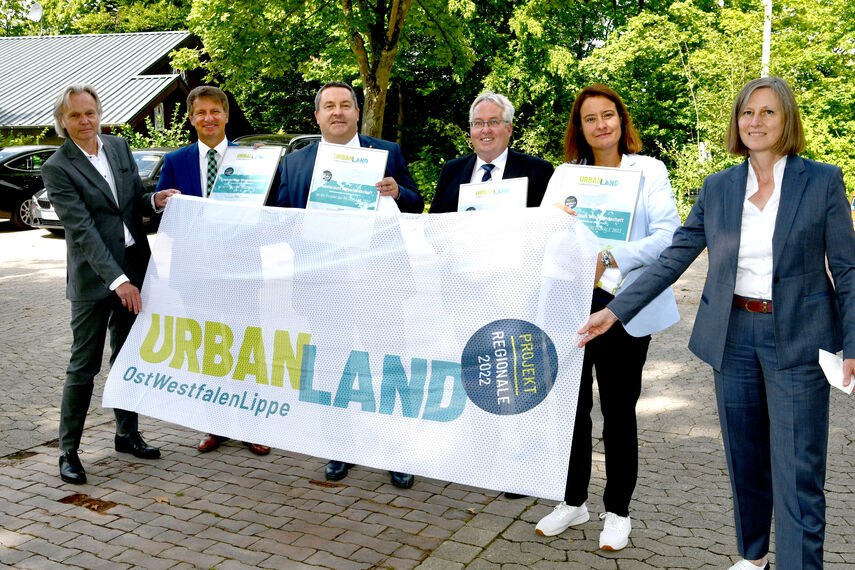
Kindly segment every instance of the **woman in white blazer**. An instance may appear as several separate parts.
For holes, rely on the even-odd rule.
[[[638,465],[638,446],[635,407],[641,391],[642,373],[652,333],[665,329],[680,319],[671,289],[666,289],[624,326],[619,326],[586,347],[564,501],[538,523],[536,532],[550,537],[590,519],[586,504],[592,457],[592,445],[593,369],[596,373],[604,422],[603,436],[606,459],[606,484],[604,492],[604,527],[599,540],[600,549],[618,551],[627,545],[631,527],[629,504],[636,484]],[[598,257],[592,311],[600,310],[643,272],[671,242],[672,235],[680,223],[666,167],[657,159],[637,154],[641,149],[640,139],[620,96],[608,86],[596,84],[583,88],[575,100],[565,135],[565,163],[557,168],[548,185],[564,186],[566,178],[572,176],[571,164],[585,164],[642,171],[642,180],[629,241],[604,249]]]

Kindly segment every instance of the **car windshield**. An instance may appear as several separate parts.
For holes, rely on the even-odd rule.
[[[1,161],[7,158],[16,154],[15,152],[7,151],[0,150],[0,161]]]
[[[160,157],[161,155],[156,153],[138,152],[134,151],[133,155],[141,178],[145,178],[149,176],[159,163]]]

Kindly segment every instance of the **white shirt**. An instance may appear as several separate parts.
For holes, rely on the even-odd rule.
[[[359,140],[358,131],[352,139],[343,145],[342,146],[359,148],[361,145]],[[330,144],[336,144],[326,140],[322,135],[322,142]]]
[[[494,167],[491,172],[491,176],[490,181],[502,181],[508,155],[508,147],[495,159],[490,163],[494,165]],[[474,169],[469,183],[481,183],[485,170],[481,167],[488,163],[477,156]]]
[[[738,255],[735,289],[735,294],[746,298],[772,300],[773,251],[772,242],[780,200],[781,188],[787,157],[783,157],[773,166],[773,193],[762,210],[749,200],[759,189],[757,178],[749,158],[748,173],[741,225],[740,245]]]
[[[203,197],[207,197],[210,191],[207,187],[208,152],[211,148],[200,140],[198,141],[199,163],[199,169],[202,193]],[[229,142],[225,136],[222,141],[213,147],[216,152],[216,157],[217,165],[221,164],[223,158]]]
[[[103,152],[103,141],[97,136],[97,147],[96,154],[90,154],[77,144],[77,146],[99,173],[103,176],[109,187],[116,203],[120,208],[115,182],[111,168],[105,152]],[[129,247],[136,244],[129,229],[123,221],[123,226],[125,241],[125,247]],[[125,282],[129,282],[129,279],[124,273],[118,277],[109,285],[109,289],[113,291]]]

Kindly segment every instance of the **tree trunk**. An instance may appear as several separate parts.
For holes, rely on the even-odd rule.
[[[357,11],[353,8],[352,0],[341,0],[350,34],[350,46],[356,57],[360,75],[363,83],[364,101],[362,112],[362,134],[379,138],[382,134],[387,91],[389,86],[391,74],[406,16],[412,0],[392,0],[388,10],[383,0],[379,0],[375,13],[377,19],[374,27],[370,26],[366,29],[358,27],[358,11],[367,9],[366,3],[356,0]],[[388,24],[385,18],[388,13]]]

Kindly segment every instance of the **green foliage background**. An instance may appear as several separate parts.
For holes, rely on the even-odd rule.
[[[505,94],[517,105],[512,146],[560,164],[564,127],[577,90],[592,82],[605,82],[622,94],[642,135],[644,152],[666,160],[683,215],[705,176],[742,160],[724,153],[723,140],[732,99],[746,81],[761,74],[762,0],[417,0],[411,4],[394,62],[382,136],[401,143],[425,198],[429,201],[444,161],[468,152],[468,104],[486,87]],[[203,48],[174,53],[173,63],[181,69],[204,68],[211,81],[230,89],[258,132],[315,132],[312,96],[324,80],[343,79],[361,87],[350,42],[353,29],[382,45],[383,35],[370,11],[389,8],[385,2],[357,2],[350,21],[344,13],[351,0],[145,0],[44,0],[43,33],[95,33],[187,28],[201,39]],[[775,0],[770,73],[788,79],[799,101],[809,143],[805,156],[842,166],[850,194],[855,187],[855,17],[849,0]],[[26,1],[4,0],[0,16],[0,33],[15,35],[39,32],[39,25],[24,19]]]

